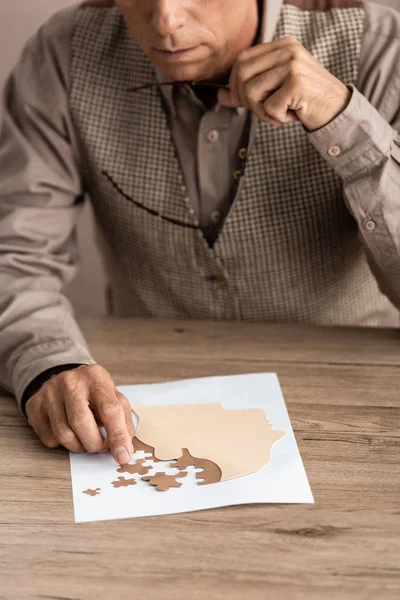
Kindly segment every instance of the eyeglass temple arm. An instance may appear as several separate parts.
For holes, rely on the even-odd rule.
[[[199,82],[187,80],[185,81],[180,81],[164,82],[154,83],[154,82],[146,84],[140,86],[132,87],[128,88],[127,91],[135,92],[153,87],[160,87],[164,85],[185,84],[189,84],[193,86],[200,87],[216,87],[222,89],[228,90],[230,89],[228,85],[220,84],[213,82]]]

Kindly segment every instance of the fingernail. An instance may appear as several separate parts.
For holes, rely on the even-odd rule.
[[[129,462],[130,456],[128,451],[125,447],[121,447],[117,449],[116,454],[117,461],[120,465],[125,464]]]

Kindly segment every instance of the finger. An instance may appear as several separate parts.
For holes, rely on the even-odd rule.
[[[233,66],[229,79],[228,83],[229,93],[229,105],[232,106],[238,106],[238,101],[239,101],[237,93],[237,61],[236,61]]]
[[[240,96],[240,79],[244,82],[256,75],[266,71],[280,64],[285,64],[289,62],[293,59],[302,57],[302,60],[310,60],[315,62],[315,60],[298,41],[294,36],[287,36],[281,39],[271,42],[258,44],[242,51],[237,58],[234,64],[229,82],[229,86],[233,92],[233,96],[237,104],[244,98]]]
[[[103,437],[96,422],[95,416],[90,408],[89,403],[88,390],[87,386],[77,383],[77,380],[70,377],[74,374],[71,372],[69,380],[65,380],[63,384],[64,401],[66,413],[69,425],[86,451],[90,453],[104,453],[108,451],[108,444]]]
[[[60,444],[73,453],[83,453],[84,449],[78,438],[69,425],[63,399],[53,397],[50,402],[46,405],[44,407],[47,413],[52,431],[55,438],[58,442]]]
[[[237,79],[237,72],[241,65],[247,70],[250,66],[250,77],[279,64],[286,63],[296,56],[307,54],[305,49],[296,39],[291,36],[286,37],[276,41],[258,44],[241,51],[236,60],[232,68],[231,75],[233,80],[228,82],[234,87],[236,87]]]
[[[283,84],[288,75],[290,68],[287,64],[275,68],[265,73],[263,73],[251,79],[244,87],[244,91],[246,98],[246,107],[257,113],[257,109],[265,112],[263,107],[265,100]]]
[[[293,59],[293,53],[289,47],[276,50],[272,52],[262,54],[255,58],[243,60],[236,69],[236,92],[240,106],[248,107],[246,89],[250,82],[261,77],[263,81],[268,82],[270,77],[272,78],[272,85],[277,72],[282,72],[287,75],[287,67]],[[284,68],[279,71],[279,66]]]
[[[299,120],[296,114],[290,108],[296,104],[296,102],[293,97],[293,90],[290,82],[286,81],[274,94],[270,95],[268,99],[263,103],[264,110],[268,116],[282,123],[294,122]]]
[[[221,105],[231,107],[235,106],[233,100],[231,92],[227,90],[221,88],[218,90],[217,97],[218,101]]]
[[[107,434],[109,446],[114,458],[118,464],[126,464],[131,458],[133,451],[132,437],[128,430],[124,408],[115,393],[112,387],[95,385],[91,391],[91,403],[96,406],[99,415]]]
[[[125,418],[127,426],[128,432],[133,441],[135,434],[135,429],[133,421],[132,409],[130,404],[127,398],[115,388],[115,392],[124,410]]]
[[[271,125],[276,128],[278,128],[282,127],[283,124],[273,119],[264,113],[263,115],[259,117],[262,121]]]
[[[277,40],[273,40],[270,42],[263,42],[250,47],[245,50],[248,55],[254,57],[254,58],[267,52],[273,52],[273,51],[288,47],[298,48],[307,55],[308,50],[293,36],[287,35]]]
[[[104,448],[104,453],[108,452],[110,449],[108,440],[105,436],[103,432],[104,428],[103,424],[96,408],[97,407],[95,407],[91,405],[90,408],[92,412],[100,432],[103,438]]]
[[[48,417],[42,409],[39,403],[32,403],[30,399],[26,405],[26,412],[29,424],[31,425],[41,442],[48,448],[55,448],[60,446],[55,437],[52,431]]]

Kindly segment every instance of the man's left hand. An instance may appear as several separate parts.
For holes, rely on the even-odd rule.
[[[323,127],[339,115],[347,106],[351,98],[351,90],[327,70],[293,37],[288,36],[280,40],[253,46],[239,53],[233,67],[229,81],[230,91],[219,90],[218,99],[221,104],[232,107],[242,107],[252,110],[262,120],[278,127],[285,123],[300,121],[310,132]]]

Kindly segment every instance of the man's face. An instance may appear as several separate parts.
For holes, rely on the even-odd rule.
[[[258,0],[116,0],[133,37],[143,52],[157,69],[169,80],[210,80],[219,81],[226,80],[239,52],[253,44],[259,22],[258,7]],[[191,49],[179,55],[160,50],[176,50]]]

